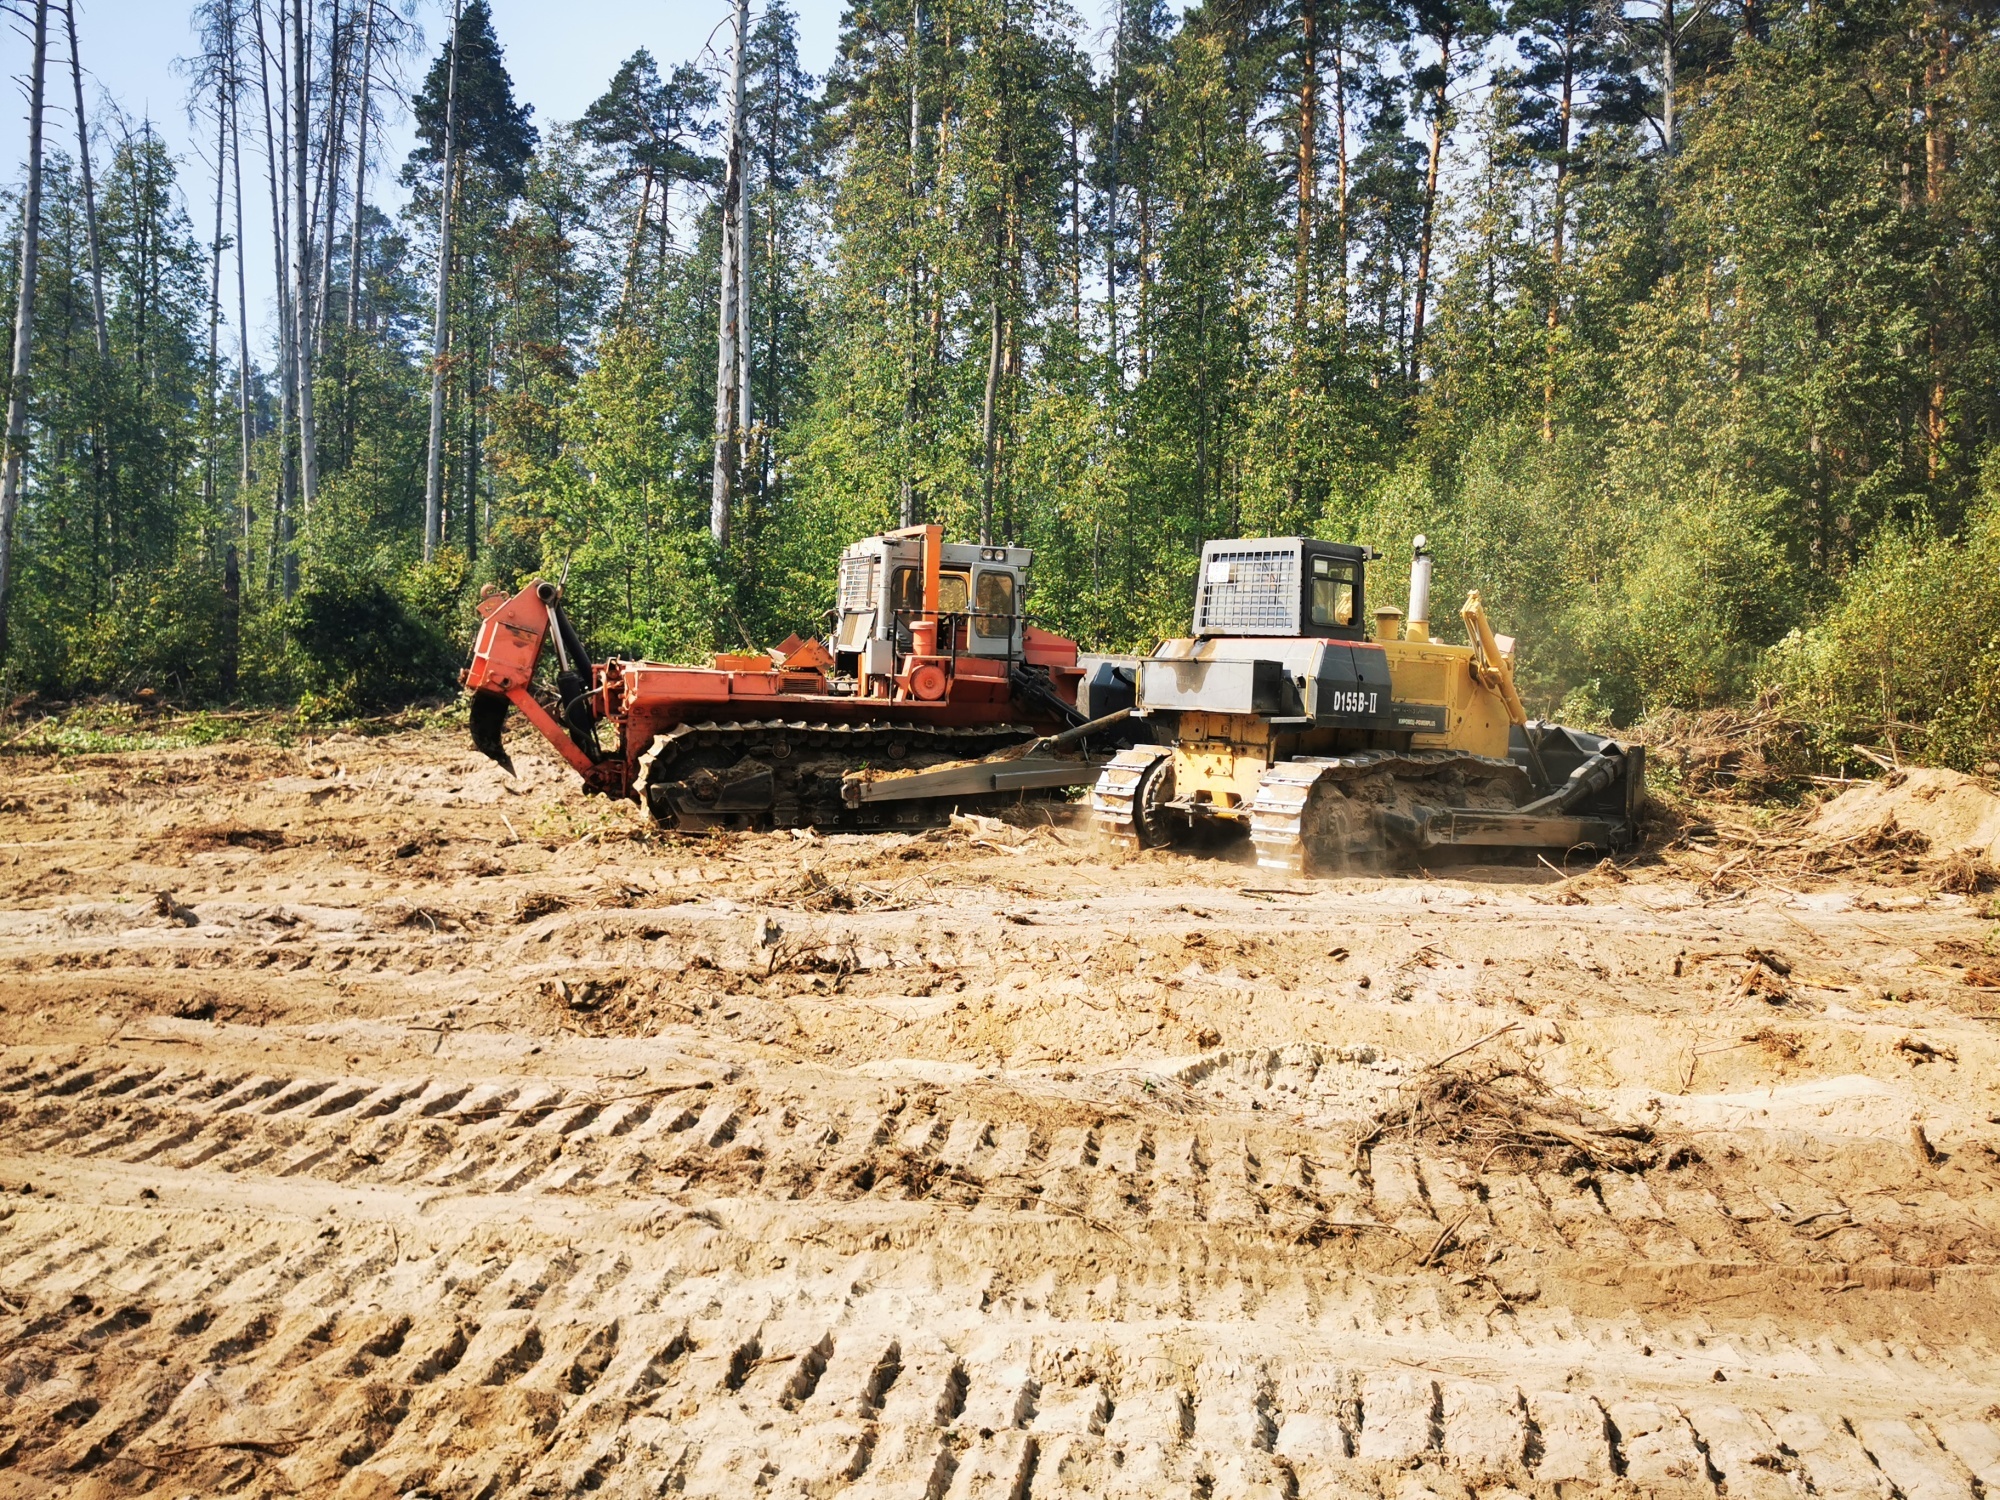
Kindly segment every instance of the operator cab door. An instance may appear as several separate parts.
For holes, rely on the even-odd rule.
[[[980,564],[973,569],[968,628],[970,654],[985,657],[1008,657],[1020,654],[1022,627],[1020,611],[1021,580],[1016,569],[1008,566]]]

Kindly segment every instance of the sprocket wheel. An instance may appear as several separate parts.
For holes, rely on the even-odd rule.
[[[1174,796],[1174,757],[1165,755],[1146,768],[1133,794],[1133,830],[1140,847],[1160,847],[1173,843],[1184,826],[1183,818],[1166,805]]]

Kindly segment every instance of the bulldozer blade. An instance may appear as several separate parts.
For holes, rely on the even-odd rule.
[[[510,706],[506,697],[486,692],[473,693],[470,711],[470,727],[474,747],[511,774],[515,774],[515,768],[504,746],[502,733]]]

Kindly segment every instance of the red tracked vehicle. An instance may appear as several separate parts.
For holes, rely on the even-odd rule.
[[[593,664],[561,607],[559,587],[545,582],[484,599],[472,662],[461,678],[472,696],[471,723],[475,746],[511,771],[501,734],[510,704],[583,776],[585,792],[639,800],[660,825],[684,829],[789,827],[858,828],[930,822],[942,811],[1089,780],[1074,760],[1020,759],[908,779],[889,774],[967,761],[1079,726],[1078,687],[1085,674],[1074,642],[1027,625],[1022,610],[1032,555],[1026,548],[944,543],[938,526],[920,526],[872,537],[848,547],[841,559],[835,628],[826,640],[789,640],[765,654],[717,655],[706,668],[616,659]],[[553,693],[537,696],[533,683],[544,648],[553,642],[557,666]],[[609,726],[616,743],[602,749],[599,729]]]

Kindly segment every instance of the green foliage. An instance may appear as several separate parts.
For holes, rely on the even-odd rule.
[[[1450,639],[1468,589],[1514,637],[1532,706],[1601,725],[1735,701],[1778,683],[1833,750],[1860,738],[1967,765],[1997,753],[2000,537],[1991,452],[2000,411],[2000,41],[1988,12],[1956,3],[1723,7],[1680,26],[1671,132],[1656,22],[1593,0],[1312,6],[1292,0],[1120,5],[1113,54],[1064,0],[884,0],[848,14],[828,79],[803,74],[790,10],[765,7],[745,54],[753,433],[725,549],[708,539],[717,348],[719,98],[712,73],[635,51],[580,121],[532,128],[483,0],[464,9],[460,85],[468,170],[456,186],[441,464],[448,548],[421,566],[445,49],[428,59],[400,218],[369,208],[355,246],[337,236],[317,389],[321,478],[311,515],[295,504],[297,442],[270,359],[206,358],[210,261],[182,206],[207,192],[141,130],[99,164],[111,358],[96,358],[80,175],[58,154],[48,163],[28,482],[19,517],[11,680],[60,693],[149,687],[189,700],[306,701],[329,712],[447,691],[480,586],[556,577],[596,653],[683,659],[820,629],[844,545],[911,519],[1036,549],[1032,613],[1091,647],[1143,650],[1185,627],[1199,546],[1220,535],[1315,533],[1379,547],[1373,602],[1400,604],[1412,536],[1426,534],[1437,564],[1432,629]],[[231,409],[240,377],[251,409],[247,455]],[[343,257],[360,256],[360,303],[347,309]]]
[[[451,561],[407,574],[398,590],[369,574],[328,571],[310,576],[284,613],[299,680],[313,712],[336,715],[448,693],[463,649],[444,625],[440,605],[456,604],[459,593]]]
[[[1963,534],[1945,537],[1925,529],[1894,529],[1881,536],[1851,577],[1838,603],[1813,627],[1788,635],[1771,653],[1767,671],[1786,692],[1789,707],[1813,727],[1823,754],[1847,760],[1851,743],[1887,744],[1909,758],[1973,771],[2000,755],[2000,472],[1989,462],[1989,476]]]

